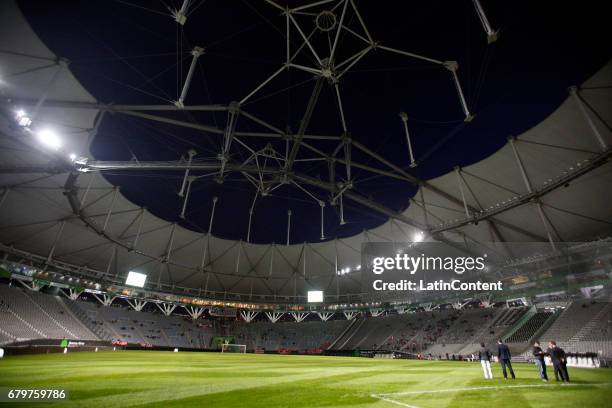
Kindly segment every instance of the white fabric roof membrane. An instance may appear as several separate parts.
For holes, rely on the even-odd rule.
[[[262,245],[226,240],[188,230],[158,218],[117,194],[105,232],[130,246],[134,243],[142,219],[142,228],[135,251],[129,251],[89,228],[72,210],[64,193],[67,174],[2,173],[0,177],[3,200],[0,205],[0,243],[56,261],[87,267],[101,278],[123,280],[130,269],[148,274],[150,282],[165,290],[200,291],[203,287],[215,292],[212,296],[258,300],[285,299],[304,301],[307,290],[320,289],[328,294],[358,294],[360,290],[358,271],[339,277],[335,270],[360,265],[360,244],[369,241],[407,242],[418,230],[394,218],[376,228],[351,237],[332,241],[291,245]],[[53,87],[47,87],[57,70],[56,58],[32,31],[14,2],[5,0],[0,6],[0,90],[5,97],[39,99],[46,91],[48,100],[96,102],[66,68],[61,71]],[[569,96],[558,109],[536,126],[517,137],[515,144],[534,192],[602,154],[602,149],[574,98]],[[557,240],[582,241],[609,234],[612,228],[612,163],[607,163],[540,198],[549,227]],[[471,213],[493,209],[528,193],[509,142],[488,158],[461,169],[465,197]],[[545,241],[548,233],[533,201],[497,214],[487,221],[459,226],[443,233],[446,239],[458,241]],[[425,227],[441,228],[466,219],[456,172],[427,181],[429,185],[418,192],[402,215]],[[43,105],[35,124],[52,126],[75,152],[88,154],[88,139],[98,112],[94,109],[50,108]],[[612,119],[612,62],[581,85],[579,95],[598,114],[588,113],[608,146],[612,145],[610,126]],[[104,225],[113,199],[114,188],[98,172],[79,176],[78,199],[83,202],[83,215],[100,226]],[[0,126],[0,164],[7,167],[27,164],[46,164],[49,160],[4,136],[14,132],[3,117]],[[432,186],[455,198],[449,199],[433,191]],[[206,251],[205,272],[199,270]],[[351,301],[347,295],[339,301]]]

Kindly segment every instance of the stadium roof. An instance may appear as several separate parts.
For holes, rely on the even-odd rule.
[[[608,63],[572,93],[554,112],[526,132],[510,139],[502,148],[483,160],[429,180],[416,179],[410,172],[380,157],[378,170],[418,188],[406,210],[397,212],[364,195],[343,191],[345,197],[389,219],[381,225],[353,236],[296,244],[259,244],[219,238],[215,234],[199,233],[160,218],[127,199],[102,173],[127,168],[140,172],[148,162],[106,162],[93,160],[89,148],[104,115],[155,115],[147,107],[100,104],[74,77],[69,67],[46,47],[26,22],[14,2],[2,2],[0,16],[0,57],[2,104],[0,185],[4,187],[0,200],[0,239],[4,250],[32,260],[108,282],[122,282],[130,269],[148,274],[151,286],[164,290],[206,294],[213,297],[248,298],[253,296],[303,299],[308,289],[322,289],[328,295],[360,294],[359,268],[361,243],[372,241],[404,242],[426,238],[461,244],[524,241],[583,241],[610,234],[612,222],[612,167],[608,160],[612,143],[612,63]],[[46,126],[61,136],[63,146],[56,150],[41,147],[36,139],[53,143],[52,136],[39,133]],[[169,166],[182,172],[187,166],[185,161],[152,163],[149,174]],[[22,108],[33,119],[32,130],[18,126],[15,110]],[[303,183],[324,189],[330,186],[304,176]],[[231,223],[231,219],[214,219],[214,223]],[[68,154],[76,154],[78,164],[73,164]],[[162,109],[176,109],[171,104]]]

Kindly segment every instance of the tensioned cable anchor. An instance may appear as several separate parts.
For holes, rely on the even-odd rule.
[[[190,3],[190,0],[183,0],[183,2],[181,8],[177,10],[178,9],[171,10],[171,13],[175,21],[179,24],[183,26],[186,22],[187,18],[187,14]]]
[[[204,48],[196,46],[191,52],[192,56],[193,56],[191,64],[184,84],[182,90],[181,94],[178,100],[174,102],[175,106],[180,109],[184,109],[184,102],[186,98],[193,76],[197,62],[198,58],[204,53]]]
[[[408,115],[404,112],[401,112],[399,115],[403,123],[404,128],[406,136],[407,142],[410,158],[411,164],[410,162],[410,167],[413,168],[417,166],[417,163],[415,162],[411,140],[407,124],[408,119]]]
[[[456,88],[461,105],[465,115],[464,122],[470,122],[475,118],[470,112],[465,99],[459,79],[457,73],[459,67],[457,61],[447,61],[442,65],[451,72]]]
[[[345,225],[346,223],[345,219],[344,218],[343,199],[343,195],[341,193],[339,197],[340,207],[340,225]]]
[[[187,176],[187,185],[186,192],[181,213],[180,216],[181,219],[185,219],[185,213],[187,206],[191,190],[192,184],[196,179],[197,178],[193,176],[189,176],[188,178]]]
[[[324,211],[325,205],[326,205],[324,201],[320,200],[319,203],[321,210],[321,234],[320,239],[323,240],[325,239],[324,230]]]
[[[287,234],[286,245],[288,246],[290,243],[290,235],[291,219],[292,211],[290,210],[288,210],[288,215],[287,230]]]
[[[498,37],[498,31],[493,30],[483,9],[479,1],[480,0],[473,0],[474,5],[478,16],[480,20],[487,35],[487,42],[490,44],[496,41]]]
[[[183,179],[181,188],[178,194],[178,196],[183,197],[185,190],[186,185],[189,175],[189,169],[188,167],[185,171]],[[187,152],[188,155],[187,166],[190,166],[192,162],[193,157],[197,154],[197,150],[191,149]]]

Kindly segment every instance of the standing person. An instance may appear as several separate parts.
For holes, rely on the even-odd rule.
[[[557,346],[555,341],[551,340],[547,352],[550,356],[553,364],[556,381],[559,381],[559,377],[561,377],[561,381],[565,382],[569,382],[569,376],[567,370],[567,361],[565,351],[561,348]]]
[[[503,343],[502,339],[498,339],[498,358],[501,365],[504,379],[507,380],[507,376],[506,365],[510,372],[512,379],[515,379],[515,375],[511,363],[511,353],[507,345]]]
[[[535,361],[537,367],[541,378],[545,382],[549,381],[548,380],[546,369],[545,358],[545,353],[540,346],[540,342],[536,340],[533,347],[533,354]]]
[[[480,343],[481,348],[478,353],[479,358],[484,374],[485,379],[491,379],[493,378],[490,361],[491,359],[491,355],[490,351],[486,348],[484,343]]]

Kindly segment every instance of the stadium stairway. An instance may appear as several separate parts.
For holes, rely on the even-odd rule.
[[[113,336],[109,332],[99,325],[95,324],[87,315],[84,311],[77,306],[74,301],[69,300],[60,298],[59,300],[69,312],[92,332],[101,340],[105,340],[109,341],[113,340]]]
[[[343,346],[344,349],[375,349],[378,347],[389,332],[389,329],[386,324],[388,317],[379,317],[377,318],[366,318],[356,331],[354,331],[352,335]]]
[[[517,313],[511,309],[498,309],[489,325],[482,325],[481,329],[470,339],[466,341],[462,348],[457,351],[457,354],[468,355],[475,352],[480,349],[480,343],[483,342],[489,347],[494,348],[496,341],[506,333],[512,330],[512,326],[509,326],[501,324],[509,315],[514,315]]]
[[[504,338],[507,343],[521,343],[525,342],[529,343],[535,337],[537,333],[542,331],[542,327],[547,326],[547,321],[553,317],[553,312],[549,311],[536,311],[535,313],[528,315],[528,319],[523,319],[515,330],[509,335]]]
[[[345,345],[349,342],[354,335],[365,322],[365,317],[359,317],[352,320],[351,322],[346,328],[331,344],[328,348],[328,350],[342,350]]]
[[[592,321],[594,325],[599,324],[598,319],[604,317],[600,313],[606,313],[602,311],[609,305],[609,303],[590,301],[575,301],[569,307],[564,310],[556,321],[550,327],[543,336],[546,340],[553,340],[567,342],[575,336],[578,336],[581,330],[587,326],[592,327],[588,325]]]
[[[7,341],[6,336],[13,341],[19,341],[46,338],[57,339],[99,340],[97,336],[83,324],[81,320],[68,310],[57,296],[45,294],[25,288],[26,289],[0,285],[0,296],[8,305],[2,312],[0,316],[0,325],[6,334],[0,341]]]
[[[18,341],[23,340],[27,340],[37,338],[47,338],[48,336],[22,317],[20,314],[12,310],[7,311],[16,319],[12,322],[8,322],[4,319],[3,323],[3,327],[10,331],[11,337]],[[18,322],[19,322],[23,325],[20,328]]]
[[[166,331],[162,328],[160,331],[161,336],[168,345],[171,345],[172,343],[169,338],[167,334],[166,335]]]
[[[0,345],[10,343],[16,340],[16,336],[15,338],[11,333],[9,333],[0,327]],[[0,319],[0,322],[2,322],[2,319]]]
[[[608,329],[610,322],[610,318],[612,315],[612,303],[606,303],[602,309],[595,314],[593,318],[572,336],[569,340],[571,342],[598,340],[597,332],[601,333],[604,328]]]
[[[54,300],[61,306],[62,310],[76,322],[78,326],[75,326],[76,330],[75,331],[80,338],[85,339],[98,340],[102,340],[102,338],[87,326],[83,320],[75,315],[70,309],[62,297],[58,296],[54,296]]]
[[[63,325],[47,311],[48,308],[54,312],[55,316],[58,316],[57,309],[50,309],[51,306],[48,301],[48,297],[44,295],[36,294],[39,295],[35,301],[34,298],[35,294],[24,291],[24,296],[30,300],[34,306],[38,308],[42,314],[44,314],[49,320],[51,322],[60,329],[60,334],[62,331],[68,334],[69,338],[73,339],[77,339],[79,338],[74,332]],[[57,333],[57,329],[54,328],[53,333]],[[43,308],[41,305],[41,303],[47,307]],[[55,338],[60,338],[63,336],[59,336]],[[49,325],[50,327],[53,325]]]
[[[537,310],[535,306],[531,306],[533,307],[528,308],[524,314],[518,319],[515,322],[505,334],[503,337],[507,343],[509,338],[522,327],[534,316],[537,314]]]
[[[5,313],[0,314],[0,322],[3,329],[17,341],[48,337],[43,331],[39,330],[33,322],[29,321],[31,317],[35,315],[34,308],[29,301],[23,298],[21,290],[0,284],[0,296],[9,306],[5,309]]]
[[[612,333],[609,329],[612,307],[612,303],[588,301],[582,300],[571,303],[563,312],[557,313],[553,323],[547,328],[542,329],[539,336],[544,344],[551,340],[555,340],[567,353],[594,353],[607,358],[612,358]],[[526,344],[527,349],[520,358],[531,359],[530,345]]]

